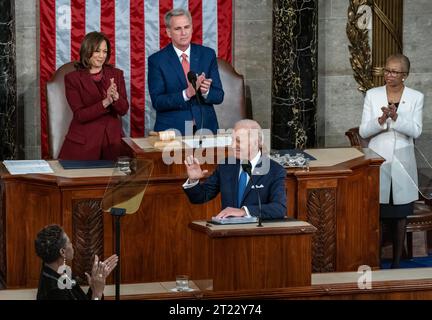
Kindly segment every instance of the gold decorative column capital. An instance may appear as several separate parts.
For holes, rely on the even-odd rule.
[[[350,0],[350,4],[348,10],[347,35],[350,42],[349,49],[351,55],[350,60],[352,68],[354,73],[354,77],[359,85],[359,90],[363,92],[373,87],[384,85],[383,72],[387,56],[397,53],[402,53],[403,49],[402,37],[403,19],[403,0]],[[369,19],[372,18],[371,31],[372,36],[370,40],[368,26],[370,26]]]
[[[350,43],[348,47],[351,55],[350,60],[351,65],[354,72],[354,77],[359,85],[358,89],[363,92],[364,92],[373,87],[371,68],[372,68],[371,49],[369,43],[369,33],[368,26],[370,17],[368,16],[368,12],[371,12],[371,7],[373,4],[373,0],[350,0],[350,4],[348,10],[348,18],[346,30],[347,36]]]

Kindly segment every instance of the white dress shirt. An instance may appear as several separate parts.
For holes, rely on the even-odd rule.
[[[187,49],[184,51],[181,50],[177,48],[173,45],[173,47],[177,56],[178,56],[180,62],[181,64],[183,59],[182,55],[183,53],[187,55],[187,60],[189,63],[190,66],[190,56],[191,46],[189,45]],[[191,99],[187,97],[186,93],[187,89],[183,89],[182,93],[184,100],[184,101],[188,101]],[[209,89],[205,94],[202,94],[203,98],[206,99],[209,93]],[[189,81],[186,78],[187,82]]]

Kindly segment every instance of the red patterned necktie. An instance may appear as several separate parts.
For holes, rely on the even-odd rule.
[[[190,65],[188,60],[186,59],[188,58],[187,54],[183,53],[182,52],[181,58],[182,56],[182,62],[181,60],[182,67],[187,81],[187,75],[190,70]]]
[[[190,70],[190,64],[186,57],[188,57],[186,53],[182,53],[181,58],[182,56],[182,60],[181,62],[183,70],[185,75],[187,85],[188,83],[189,85],[188,78],[188,74]],[[192,119],[194,127],[196,126],[196,122],[192,114]]]

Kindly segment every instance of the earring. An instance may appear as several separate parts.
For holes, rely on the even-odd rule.
[[[403,82],[406,80],[403,78],[402,81]]]

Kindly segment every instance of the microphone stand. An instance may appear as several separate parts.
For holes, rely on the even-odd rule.
[[[203,110],[201,96],[201,91],[199,90],[195,89],[197,100],[198,105],[199,105],[201,116],[201,121],[199,137],[199,145],[201,148],[202,144],[202,138],[203,120]]]
[[[188,80],[192,85],[194,89],[197,102],[198,105],[200,109],[201,117],[201,121],[199,139],[199,145],[201,148],[202,144],[202,139],[203,119],[203,114],[201,90],[197,90],[196,86],[197,76],[195,72],[191,71],[189,71],[187,75],[187,78]]]
[[[114,217],[115,231],[115,250],[118,257],[118,261],[117,266],[115,272],[115,300],[118,301],[120,300],[120,292],[121,272],[121,266],[120,261],[121,263],[120,246],[120,234],[121,236],[120,229],[120,218],[126,214],[126,209],[122,208],[111,208],[110,214]]]
[[[261,201],[260,194],[258,188],[257,189],[256,186],[254,188],[257,193],[258,201],[259,210],[258,219],[258,223],[257,227],[263,227],[262,222],[262,215],[261,210],[262,212]],[[250,176],[251,182],[251,188],[253,185],[252,175]]]
[[[252,171],[252,167],[250,162],[249,160],[247,164],[242,164],[242,166],[243,170],[247,173],[250,179],[251,185],[251,189],[253,186],[256,192],[257,192],[258,202],[259,211],[258,216],[258,223],[257,227],[263,227],[262,222],[262,212],[261,200],[259,191],[253,183]]]

